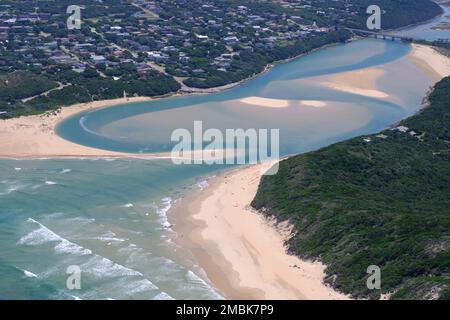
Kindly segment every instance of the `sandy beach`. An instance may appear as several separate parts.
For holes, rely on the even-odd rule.
[[[450,75],[450,59],[442,54],[441,54],[429,46],[424,45],[412,44],[413,47],[409,56],[412,61],[418,66],[424,69],[433,80],[438,81],[446,76]]]
[[[58,123],[80,112],[95,109],[102,108],[124,103],[132,102],[147,101],[152,99],[145,97],[135,97],[127,99],[123,98],[110,100],[106,100],[80,104],[64,107],[56,111],[43,114],[10,119],[4,120],[0,120],[0,157],[10,157],[14,158],[25,157],[119,157],[138,156],[129,154],[97,149],[76,144],[61,138],[55,133],[55,129]],[[165,154],[152,154],[151,157],[163,157],[168,156]]]
[[[209,279],[227,298],[238,299],[348,299],[348,297],[335,291],[323,283],[325,266],[319,262],[304,261],[287,254],[284,243],[291,233],[291,229],[288,224],[276,225],[251,209],[250,204],[257,190],[262,173],[271,167],[268,163],[248,167],[221,175],[210,182],[210,186],[203,192],[190,195],[177,203],[172,213],[174,228],[184,245],[187,245],[206,272]]]

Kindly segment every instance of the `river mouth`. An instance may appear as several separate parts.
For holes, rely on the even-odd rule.
[[[170,160],[111,158],[88,158],[90,159],[0,160],[0,194],[3,231],[0,235],[0,269],[5,280],[0,285],[1,294],[22,299],[215,299],[223,297],[208,280],[198,263],[177,240],[182,236],[172,230],[167,214],[173,203],[192,190],[201,190],[208,185],[207,178],[230,168],[221,166],[191,165],[174,165]],[[194,120],[203,120],[206,128],[280,128],[280,155],[304,152],[355,136],[380,130],[420,109],[422,100],[433,80],[409,60],[410,45],[377,40],[364,40],[329,48],[275,67],[269,72],[241,86],[218,94],[176,97],[141,103],[125,104],[78,114],[60,124],[56,130],[60,136],[75,143],[107,150],[136,153],[171,151],[170,134],[176,128],[192,129]],[[76,292],[65,289],[66,269],[68,265],[80,265],[84,271],[83,290]],[[349,91],[356,81],[359,91]]]

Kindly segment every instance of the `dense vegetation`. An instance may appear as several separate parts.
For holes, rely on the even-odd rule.
[[[99,100],[119,98],[124,96],[124,92],[129,96],[158,96],[179,90],[180,86],[173,78],[155,72],[147,76],[147,79],[141,79],[131,69],[127,77],[123,77],[119,81],[101,77],[93,70],[88,70],[80,74],[70,70],[59,69],[54,76],[48,74],[48,78],[28,72],[16,72],[0,76],[0,111],[7,112],[6,114],[0,114],[0,119],[40,113],[73,104]],[[39,94],[57,86],[57,82],[50,79],[56,79],[66,86],[64,88],[51,91],[45,95],[38,96],[25,102],[20,99]]]
[[[429,0],[356,0],[354,4],[360,7],[358,11],[365,12],[366,8],[371,5],[378,5],[382,10],[382,16],[381,25],[382,29],[393,29],[419,23],[433,18],[443,12],[442,11],[441,7],[433,1]],[[359,28],[365,28],[367,16],[357,15],[348,24],[349,26]]]
[[[30,72],[24,71],[19,71],[6,74],[0,74],[0,100],[7,102],[12,102],[18,99],[22,99],[24,98],[33,96],[51,89],[57,86],[57,83],[48,79],[43,76],[34,74]]]
[[[288,46],[277,48],[273,50],[263,49],[256,50],[255,52],[244,52],[238,57],[234,59],[232,67],[228,72],[223,72],[215,70],[210,70],[210,75],[206,78],[188,78],[184,83],[189,86],[193,87],[204,88],[214,87],[224,85],[242,80],[262,71],[268,64],[300,55],[328,44],[344,42],[351,38],[351,33],[345,30],[340,31],[330,32],[323,35],[297,41]]]
[[[291,252],[306,258],[319,259],[327,265],[327,282],[337,289],[357,297],[379,298],[380,293],[394,292],[392,299],[450,299],[450,77],[438,83],[429,98],[430,106],[417,115],[400,122],[410,131],[386,130],[379,134],[370,136],[371,142],[367,143],[360,137],[282,161],[278,175],[264,177],[252,205],[266,214],[281,220],[289,219],[294,225],[296,234],[288,243]],[[381,269],[381,290],[368,290],[366,286],[368,265],[378,265]]]

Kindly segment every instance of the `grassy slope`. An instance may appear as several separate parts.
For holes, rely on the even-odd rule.
[[[389,137],[385,139],[372,136],[373,143],[367,144],[359,137],[310,153],[293,157],[282,162],[278,175],[264,177],[252,205],[258,209],[266,208],[265,214],[275,216],[280,220],[290,219],[294,223],[297,234],[289,243],[290,251],[303,257],[318,258],[327,264],[327,281],[340,290],[358,297],[378,298],[380,291],[368,291],[365,285],[367,276],[366,270],[369,265],[379,265],[382,271],[382,292],[397,291],[393,298],[450,298],[450,77],[439,82],[430,97],[430,107],[419,114],[403,121],[402,124],[421,134],[421,139],[402,132],[387,130],[382,133]]]

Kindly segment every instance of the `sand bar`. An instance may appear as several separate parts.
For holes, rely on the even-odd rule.
[[[450,75],[450,59],[444,55],[438,52],[430,46],[423,45],[413,44],[413,48],[410,53],[409,58],[420,67],[424,69],[433,79],[433,80],[438,81],[443,78]]]
[[[385,71],[379,68],[368,68],[347,72],[339,73],[330,77],[328,81],[322,82],[322,85],[326,86],[335,90],[341,91],[364,96],[383,99],[389,97],[389,94],[376,89],[376,81],[380,79],[384,75]]]
[[[303,105],[318,108],[326,107],[327,105],[327,103],[323,101],[313,100],[302,100],[299,102]]]
[[[251,96],[253,97],[249,97],[241,99],[239,101],[245,104],[263,107],[272,108],[284,108],[289,106],[289,101],[287,100],[279,99],[275,99],[259,97]]]

